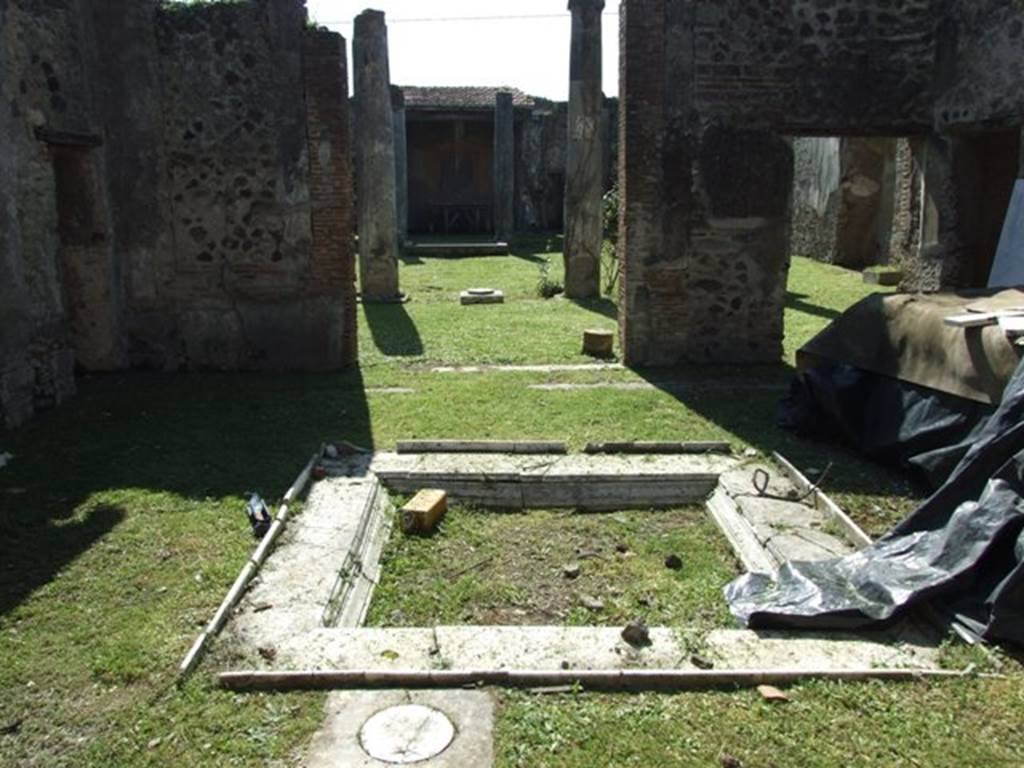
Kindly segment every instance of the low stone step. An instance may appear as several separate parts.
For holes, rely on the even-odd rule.
[[[404,250],[407,255],[416,256],[449,257],[492,256],[507,256],[510,252],[509,243],[500,241],[494,242],[413,242],[405,243]]]
[[[642,669],[697,670],[712,665],[714,670],[792,670],[935,669],[938,662],[938,641],[913,625],[904,625],[886,632],[869,634],[833,633],[828,638],[793,631],[768,633],[734,629],[720,629],[705,633],[667,627],[650,628],[651,645],[637,649],[622,640],[620,627],[508,626],[460,626],[429,628],[405,628],[321,629],[297,634],[283,641],[273,662],[258,663],[256,668],[283,670],[315,669],[352,671],[511,670],[545,671]]]

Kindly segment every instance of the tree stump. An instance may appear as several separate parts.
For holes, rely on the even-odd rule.
[[[583,340],[583,353],[590,356],[600,358],[608,358],[612,356],[614,345],[614,332],[602,330],[589,329],[584,331]]]

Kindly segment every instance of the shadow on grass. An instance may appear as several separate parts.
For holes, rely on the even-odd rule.
[[[636,369],[636,373],[694,413],[715,424],[767,455],[776,450],[799,468],[815,467],[822,469],[830,462],[834,464],[824,488],[826,492],[869,495],[893,491],[883,487],[883,481],[902,490],[906,488],[906,475],[860,456],[843,444],[820,442],[803,438],[778,426],[776,418],[779,401],[784,397],[796,370],[786,362],[774,365],[730,366],[711,366],[695,365],[670,368]],[[684,433],[678,439],[689,439]]]
[[[39,588],[48,583],[63,569],[121,523],[126,515],[121,508],[113,506],[99,506],[90,510],[83,520],[60,524],[47,520],[37,525],[5,524],[0,543],[0,615],[6,615]],[[26,498],[26,505],[33,504]]]
[[[835,320],[844,313],[837,310],[816,305],[805,301],[808,297],[807,295],[788,291],[786,295],[786,308],[802,312],[831,320]]]
[[[375,345],[382,354],[391,357],[414,357],[422,355],[424,350],[422,340],[416,327],[403,304],[377,304],[369,303],[364,305],[366,319]]]
[[[607,297],[594,299],[571,299],[572,303],[584,309],[602,316],[609,319],[618,319],[618,307],[616,303]]]
[[[246,491],[257,491],[275,505],[323,440],[343,440],[370,449],[374,448],[370,415],[361,372],[357,369],[338,374],[115,374],[87,377],[79,382],[79,395],[59,409],[39,416],[17,431],[0,433],[1,445],[16,457],[0,474],[0,615],[7,614],[126,519],[152,515],[153,494],[168,493],[194,500],[227,500],[229,509],[237,498],[237,512],[217,534],[252,540],[244,509]],[[210,535],[210,531],[186,520],[192,536]],[[151,535],[160,535],[155,520],[142,523]]]
[[[510,254],[517,258],[538,264],[544,263],[550,258],[547,254],[561,254],[563,247],[563,238],[561,234],[549,233],[550,234],[521,235],[514,238],[510,244]]]

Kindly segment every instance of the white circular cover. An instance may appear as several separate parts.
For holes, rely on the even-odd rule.
[[[453,741],[455,734],[454,726],[448,717],[438,710],[420,705],[401,705],[382,710],[368,719],[360,730],[360,741],[363,749],[372,758],[392,764],[410,764],[426,760],[441,754]]]

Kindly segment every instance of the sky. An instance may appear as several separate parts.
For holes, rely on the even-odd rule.
[[[536,96],[565,101],[568,97],[569,59],[571,28],[567,0],[306,0],[312,21],[342,33],[348,42],[351,62],[352,19],[367,7],[385,11],[388,27],[391,79],[393,84],[419,86],[512,86]],[[608,0],[603,19],[604,91],[607,96],[618,96],[618,1]],[[536,18],[497,18],[531,16]]]

